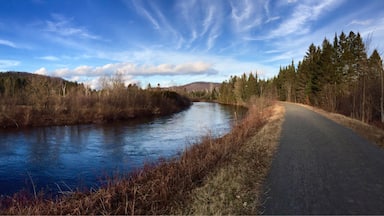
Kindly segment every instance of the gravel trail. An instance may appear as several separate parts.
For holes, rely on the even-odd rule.
[[[286,114],[282,129],[280,143],[264,186],[263,206],[260,210],[264,214],[384,214],[384,151],[372,143],[359,136],[352,131],[322,116],[299,105],[284,103]]]

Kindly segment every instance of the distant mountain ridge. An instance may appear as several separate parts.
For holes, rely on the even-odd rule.
[[[211,91],[214,89],[218,90],[220,88],[221,84],[221,83],[210,82],[206,82],[200,81],[202,82],[195,82],[180,86],[175,86],[168,88],[171,90],[176,90],[189,92],[206,91]]]
[[[18,71],[8,71],[4,72],[0,72],[0,80],[3,80],[0,82],[0,86],[2,84],[4,84],[4,80],[9,79],[13,79],[19,82],[28,80],[29,81],[33,80],[31,79],[40,80],[46,80],[53,84],[53,83],[57,84],[58,83],[64,83],[76,85],[80,85],[79,83],[71,81],[69,81],[65,79],[60,77],[44,75],[36,74],[28,72]]]

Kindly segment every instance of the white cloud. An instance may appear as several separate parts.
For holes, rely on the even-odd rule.
[[[43,67],[39,69],[34,72],[35,74],[44,75],[48,75],[48,72],[46,68]]]
[[[106,64],[101,66],[95,67],[84,65],[72,69],[68,68],[63,68],[48,72],[46,68],[40,68],[33,73],[44,75],[57,76],[73,81],[82,82],[88,84],[93,88],[98,88],[98,81],[100,77],[107,76],[111,76],[117,73],[123,76],[126,83],[138,82],[134,79],[138,77],[159,76],[182,76],[187,75],[191,76],[202,75],[209,75],[216,74],[219,72],[214,69],[212,64],[201,62],[188,62],[180,64],[170,64],[148,65],[138,65],[131,63],[121,62],[123,63]]]
[[[228,56],[226,55],[210,54],[207,52],[185,52],[165,50],[148,47],[145,49],[132,51],[96,53],[96,57],[111,61],[130,62],[134,62],[137,64],[125,64],[137,68],[145,68],[151,65],[155,65],[154,67],[165,63],[169,65],[181,65],[189,63],[195,63],[202,62],[210,66],[210,68],[216,70],[206,74],[208,75],[215,74],[215,80],[221,81],[223,76],[226,78],[235,73],[253,70],[263,70],[267,77],[271,77],[278,72],[280,64],[274,65],[270,62],[266,62],[263,65],[263,60],[257,59],[257,57],[253,58],[250,60],[241,60],[241,58],[237,59],[236,54],[232,52],[232,55]],[[109,66],[111,73],[116,72],[116,69],[111,67],[117,64],[110,64]],[[247,56],[248,52],[240,53],[241,56]],[[287,44],[294,44],[283,42],[286,44],[277,44],[278,47]],[[292,58],[291,56],[287,56],[288,64]],[[309,43],[305,43],[305,48],[309,47]],[[275,52],[283,52],[285,51],[280,49]],[[292,50],[292,46],[286,48]],[[263,58],[267,58],[264,54]],[[201,73],[203,77],[205,73]],[[234,47],[239,46],[235,44]],[[197,77],[195,72],[195,77]]]
[[[111,52],[95,53],[94,56],[87,56],[91,59],[95,58],[104,59],[110,62],[114,62],[119,61],[119,63],[112,63],[96,66],[90,64],[71,67],[64,67],[60,69],[48,71],[45,68],[40,70],[46,75],[56,76],[64,78],[68,80],[82,82],[88,84],[94,88],[97,87],[97,80],[103,76],[110,76],[120,72],[131,83],[140,81],[144,86],[149,83],[161,83],[162,87],[166,84],[165,80],[173,80],[178,84],[185,84],[189,82],[203,80],[220,82],[230,77],[230,75],[240,75],[244,72],[248,72],[257,70],[262,78],[271,78],[278,72],[278,65],[275,69],[272,62],[268,62],[262,63],[261,61],[253,60],[246,61],[238,59],[232,56],[223,56],[212,54],[205,52],[187,52],[173,51],[151,48],[133,51]]]
[[[8,46],[13,48],[17,48],[17,47],[12,41],[0,39],[0,45]]]
[[[170,76],[187,75],[199,75],[204,74],[209,75],[216,74],[219,72],[213,68],[212,64],[207,63],[203,62],[190,62],[179,64],[170,64],[148,65],[135,65],[137,64],[123,62],[123,63],[106,64],[98,67],[94,67],[85,65],[77,67],[74,69],[65,68],[57,69],[51,72],[47,72],[46,68],[41,68],[35,71],[35,73],[39,74],[56,76],[66,78],[70,78],[73,80],[74,76],[78,78],[84,76],[89,77],[93,77],[106,76],[113,75],[117,73],[128,76],[145,76],[166,75]]]
[[[0,59],[0,70],[8,70],[13,67],[17,66],[21,63],[18,61],[14,60]]]
[[[90,73],[91,72],[92,72],[93,67],[85,65],[81,66],[80,66],[74,69],[75,74],[84,75],[86,75]]]
[[[214,23],[214,21],[215,7],[212,5],[207,8],[207,11],[205,11],[206,15],[206,16],[203,22],[202,23],[203,29],[200,35],[202,36],[206,34],[207,32],[211,27]]]
[[[234,25],[236,31],[241,32],[245,32],[253,28],[258,26],[262,23],[263,11],[266,7],[258,1],[244,0],[241,1],[232,1],[230,2],[231,10],[231,18]]]
[[[150,2],[146,5],[137,3],[137,1],[134,2],[134,6],[139,14],[150,21],[150,23],[157,25],[159,27],[158,31],[164,44],[173,43],[176,50],[183,49],[198,49],[209,50],[213,48],[221,34],[221,30],[223,29],[224,12],[223,1],[194,1],[177,1],[174,8],[170,8],[171,12],[165,12],[158,7],[157,1]],[[149,14],[152,18],[147,18]],[[196,48],[191,46],[196,45]]]
[[[143,5],[141,1],[132,1],[132,4],[138,14],[147,20],[160,35],[162,39],[167,39],[167,42],[172,42],[172,46],[173,44],[176,49],[181,49],[186,41],[183,36],[173,24],[172,26],[174,20],[169,20],[166,13],[163,13],[157,6],[155,1],[151,2],[148,2],[148,5]]]
[[[372,24],[373,20],[369,19],[365,20],[354,20],[350,22],[347,26],[356,25],[364,26],[368,26],[368,25]]]
[[[276,17],[269,17],[265,22],[265,23],[269,23],[280,19],[282,17],[278,16],[274,16]]]
[[[99,36],[94,35],[92,34],[86,29],[82,27],[76,26],[72,23],[72,19],[70,19],[62,15],[58,14],[52,14],[52,20],[46,20],[45,23],[46,25],[44,31],[53,33],[65,37],[71,36],[83,38],[88,39],[100,39]]]
[[[141,1],[137,1],[135,0],[131,2],[133,3],[133,4],[138,13],[145,18],[153,25],[154,29],[159,30],[160,28],[160,26],[157,20],[150,14],[148,10],[146,10],[139,2]]]
[[[222,23],[221,13],[220,12],[218,12],[222,10],[217,8],[219,5],[214,6],[212,5],[207,8],[207,11],[205,11],[206,15],[205,19],[203,23],[203,30],[201,36],[207,35],[205,34],[208,33],[208,36],[206,40],[206,46],[207,50],[209,50],[213,48],[217,39],[220,37],[221,31],[220,31]]]
[[[112,68],[116,71],[124,74],[128,74],[138,76],[166,75],[172,75],[170,76],[181,75],[192,75],[205,74],[209,75],[218,73],[214,68],[213,69],[211,64],[203,62],[188,62],[190,63],[174,64],[167,64],[169,63],[164,64],[154,65],[138,65],[130,63],[120,63],[109,65],[106,71],[110,71]]]
[[[293,34],[294,35],[301,35],[305,34],[309,32],[311,28],[311,22],[318,20],[320,16],[326,14],[325,12],[333,9],[343,2],[339,0],[326,0],[324,1],[314,2],[310,1],[310,3],[298,3],[293,10],[292,15],[285,20],[280,24],[278,28],[271,31],[266,38],[271,38],[285,36]],[[291,3],[297,3],[295,2],[288,2]]]
[[[177,1],[175,8],[181,13],[177,14],[179,15],[180,19],[184,25],[184,27],[188,32],[184,34],[185,37],[190,39],[186,39],[187,43],[187,44],[184,45],[188,48],[192,45],[191,44],[195,42],[201,35],[199,32],[200,31],[198,27],[199,25],[198,20],[193,17],[201,17],[200,11],[198,5],[201,4],[205,4],[206,2],[207,1],[200,2],[197,5],[197,0],[191,0],[189,1]],[[203,5],[201,8],[205,8]]]
[[[40,59],[50,61],[57,61],[61,59],[55,56],[41,56],[43,57],[38,57],[38,59]]]

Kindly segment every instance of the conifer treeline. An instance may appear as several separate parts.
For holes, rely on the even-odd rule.
[[[343,31],[338,37],[336,34],[332,43],[325,38],[321,46],[310,45],[307,52],[302,61],[299,62],[296,68],[293,62],[288,66],[280,68],[280,71],[275,81],[278,92],[279,99],[289,101],[314,105],[329,111],[336,112],[367,122],[377,121],[381,119],[382,107],[382,87],[383,65],[381,57],[376,49],[368,56],[366,45],[359,33],[355,34],[352,30],[347,36]]]
[[[225,104],[245,105],[250,99],[254,96],[258,97],[263,96],[270,98],[276,98],[277,96],[276,88],[273,84],[274,80],[262,80],[258,78],[257,72],[253,73],[251,72],[248,74],[244,73],[240,76],[231,76],[229,80],[222,83],[219,89],[218,102]]]
[[[310,45],[302,61],[299,61],[296,67],[293,61],[289,66],[281,67],[278,76],[268,80],[259,80],[257,76],[251,73],[248,75],[244,74],[240,77],[235,76],[224,82],[221,87],[219,92],[218,101],[222,103],[233,104],[243,104],[253,95],[271,98],[273,97],[283,101],[289,101],[307,104],[319,107],[329,111],[336,112],[367,122],[379,121],[383,122],[384,118],[383,95],[384,95],[383,82],[383,62],[376,48],[369,56],[367,52],[367,47],[359,33],[355,33],[351,31],[347,36],[343,31],[340,35],[335,36],[332,44],[326,37],[321,46]]]

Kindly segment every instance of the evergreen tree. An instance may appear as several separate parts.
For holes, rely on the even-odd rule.
[[[339,82],[336,67],[337,62],[335,60],[335,54],[336,52],[334,48],[327,39],[324,39],[322,45],[321,53],[319,61],[319,69],[322,76],[320,80],[321,91],[319,95],[320,105],[321,107],[331,111],[335,111],[336,107],[337,94],[338,90],[338,84]]]
[[[369,117],[368,121],[372,121],[374,119],[381,120],[379,121],[384,122],[384,114],[383,99],[384,93],[383,84],[383,63],[381,58],[376,48],[371,55],[368,60],[369,67],[368,74],[367,86],[367,91],[369,95],[368,98],[368,102],[367,106],[369,107],[368,116]]]
[[[296,70],[293,64],[285,67],[281,67],[278,76],[270,81],[269,85],[276,89],[278,95],[281,100],[296,100],[298,102],[310,104],[351,116],[366,122],[372,121],[376,119],[381,119],[384,123],[384,83],[382,59],[376,49],[368,59],[367,57],[367,50],[360,34],[351,31],[347,36],[343,31],[338,37],[336,33],[332,45],[325,37],[321,47],[317,47],[313,44],[310,45],[302,61],[299,61]],[[291,94],[289,90],[293,83],[293,93]]]
[[[247,92],[246,96],[247,100],[252,96],[255,95],[259,96],[259,94],[260,94],[258,90],[259,89],[258,85],[257,74],[256,72],[254,76],[252,72],[251,72],[248,77],[247,84]]]

